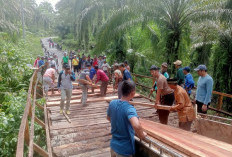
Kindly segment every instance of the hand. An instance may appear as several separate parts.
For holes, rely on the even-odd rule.
[[[170,111],[175,111],[175,108],[172,106],[170,109]]]
[[[208,108],[207,109],[207,105],[203,104],[202,109],[203,112],[206,112]]]

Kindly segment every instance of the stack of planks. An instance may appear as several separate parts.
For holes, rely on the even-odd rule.
[[[149,136],[150,136],[175,149],[188,156],[197,157],[207,157],[205,156],[212,157],[231,157],[232,155],[232,145],[222,142],[209,138],[190,132],[182,130],[178,128],[171,127],[167,125],[163,125],[159,123],[154,122],[142,119],[140,119],[141,124],[145,132],[147,132]]]

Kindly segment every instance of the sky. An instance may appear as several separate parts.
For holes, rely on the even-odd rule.
[[[36,0],[36,3],[39,4],[44,1],[50,2],[53,6],[54,10],[55,8],[56,3],[60,0]]]

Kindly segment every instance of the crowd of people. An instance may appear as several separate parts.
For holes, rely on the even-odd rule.
[[[59,92],[61,92],[60,113],[63,113],[70,114],[69,110],[73,87],[72,82],[77,80],[82,90],[82,95],[81,102],[83,106],[87,105],[88,89],[92,89],[94,93],[94,87],[99,81],[101,82],[100,91],[101,96],[105,96],[107,91],[107,87],[110,81],[112,81],[114,91],[118,91],[118,99],[111,101],[107,110],[107,118],[111,123],[111,128],[112,138],[110,146],[111,146],[111,154],[113,157],[122,156],[131,156],[135,153],[134,138],[135,133],[141,139],[146,139],[146,134],[143,130],[139,122],[139,118],[134,107],[130,103],[135,95],[136,87],[130,72],[130,67],[127,61],[120,63],[114,63],[112,67],[106,62],[106,56],[94,56],[92,59],[90,55],[85,56],[85,54],[75,53],[74,51],[70,51],[70,53],[64,52],[62,60],[62,69],[59,73],[58,69],[59,63],[56,55],[50,56],[48,58],[42,57],[38,57],[35,62],[34,66],[39,68],[40,75],[43,79],[43,83],[46,94],[48,93],[49,87],[53,89],[56,86],[55,81],[56,73],[58,73],[58,83],[57,87]],[[156,108],[160,123],[167,125],[170,111],[178,112],[179,122],[179,128],[190,131],[192,123],[196,117],[193,105],[197,103],[197,111],[200,113],[206,114],[211,101],[211,98],[213,86],[213,79],[207,72],[207,67],[204,65],[199,65],[195,70],[199,76],[197,84],[195,103],[193,103],[190,98],[193,88],[195,88],[195,83],[193,77],[190,72],[191,71],[190,67],[182,67],[182,62],[178,60],[173,63],[175,65],[176,71],[175,77],[171,80],[168,71],[168,63],[163,63],[160,69],[157,65],[152,65],[149,70],[153,79],[153,86],[150,95],[154,92],[156,93],[154,108]],[[165,110],[157,108],[160,105],[170,106],[170,110]]]

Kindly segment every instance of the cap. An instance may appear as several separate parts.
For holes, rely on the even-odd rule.
[[[70,65],[66,65],[65,68],[66,69],[70,69]]]
[[[185,71],[190,72],[191,68],[190,70],[190,67],[186,66],[188,67],[184,67],[183,70],[187,70]]]
[[[207,69],[208,68],[204,65],[199,65],[198,67],[193,70],[197,71],[202,70],[206,71]]]
[[[182,63],[182,61],[178,60],[173,63],[176,65],[181,65]]]
[[[168,64],[165,62],[161,65],[166,68],[168,67]]]
[[[168,84],[178,84],[178,80],[174,78],[175,79],[167,79]]]
[[[159,70],[160,68],[154,65],[153,64],[149,70]]]
[[[88,63],[87,65],[86,63],[86,67],[90,67],[92,66]]]

